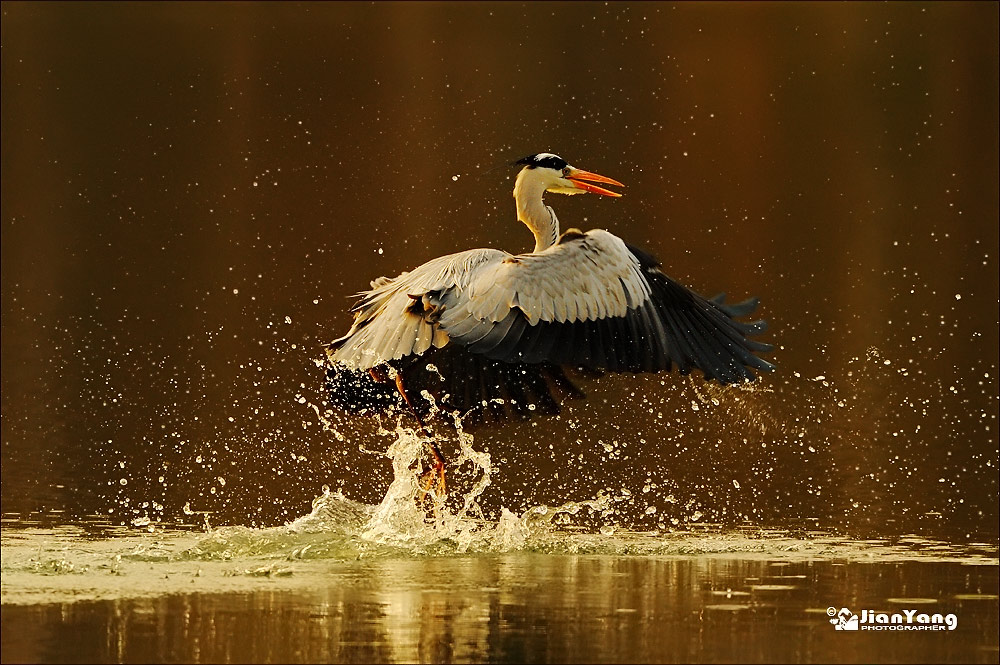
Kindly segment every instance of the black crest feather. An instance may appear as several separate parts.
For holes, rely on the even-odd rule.
[[[542,167],[560,171],[568,165],[568,162],[557,155],[550,153],[537,153],[522,158],[513,163],[515,165],[523,165],[531,168]]]

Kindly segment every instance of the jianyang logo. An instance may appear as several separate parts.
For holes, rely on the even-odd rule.
[[[913,609],[905,609],[898,613],[878,612],[871,610],[863,610],[859,616],[847,608],[837,609],[831,606],[826,610],[831,622],[838,631],[934,631],[953,630],[957,627],[958,619],[954,613],[945,614],[935,613],[934,614],[920,613]]]

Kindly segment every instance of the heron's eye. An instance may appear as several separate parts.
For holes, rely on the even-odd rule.
[[[563,177],[564,176],[568,176],[570,172],[570,169],[567,167],[562,170]]]

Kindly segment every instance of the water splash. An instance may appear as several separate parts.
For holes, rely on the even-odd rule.
[[[490,455],[475,448],[473,436],[462,428],[461,420],[456,418],[456,438],[460,454],[450,463],[449,470],[470,479],[465,490],[448,497],[439,496],[421,480],[421,462],[427,438],[398,423],[393,431],[382,429],[380,433],[394,437],[384,454],[392,463],[393,477],[381,501],[375,506],[353,501],[327,487],[313,502],[311,512],[283,526],[270,528],[224,527],[211,532],[185,554],[191,558],[234,559],[248,556],[283,555],[290,559],[331,558],[356,558],[386,554],[411,554],[415,555],[511,552],[519,550],[570,551],[579,547],[559,545],[578,515],[599,519],[610,515],[615,500],[603,493],[590,500],[566,502],[558,506],[534,505],[519,515],[503,506],[496,520],[486,518],[478,500],[489,484],[494,469]]]

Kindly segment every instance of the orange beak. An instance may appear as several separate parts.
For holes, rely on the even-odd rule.
[[[574,183],[575,187],[584,191],[601,195],[615,197],[621,197],[621,194],[583,181],[597,182],[624,187],[622,183],[610,178],[594,173],[582,170],[574,169],[565,177]]]

